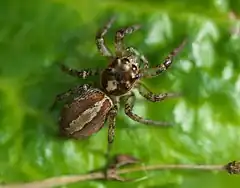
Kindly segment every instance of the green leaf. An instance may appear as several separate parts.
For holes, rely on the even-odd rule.
[[[142,125],[131,120],[121,111],[117,117],[115,141],[113,147],[112,155],[122,153],[130,154],[141,160],[145,165],[158,163],[191,164],[225,164],[230,161],[239,159],[240,135],[239,127],[240,121],[240,84],[239,67],[240,57],[239,53],[240,45],[239,21],[229,16],[230,12],[238,15],[240,8],[239,1],[222,0],[218,1],[213,0],[193,1],[186,0],[178,1],[110,1],[106,0],[98,1],[94,0],[74,1],[20,1],[0,1],[0,155],[0,181],[4,183],[27,182],[39,180],[50,177],[71,174],[83,174],[101,167],[106,164],[105,155],[107,148],[107,125],[99,132],[88,139],[83,141],[69,140],[59,138],[57,121],[61,105],[51,113],[49,109],[57,94],[61,93],[78,84],[82,84],[86,81],[73,78],[61,72],[55,61],[59,58],[66,60],[65,64],[77,69],[99,67],[106,67],[108,62],[98,53],[95,44],[95,32],[113,15],[117,15],[117,20],[106,37],[107,43],[112,49],[116,29],[131,24],[138,23],[142,24],[142,29],[131,35],[126,37],[125,41],[127,45],[133,46],[146,56],[152,66],[162,63],[164,59],[184,38],[188,38],[188,43],[182,52],[176,57],[172,67],[159,77],[143,80],[154,93],[165,92],[182,92],[182,97],[175,99],[169,99],[160,103],[152,103],[143,99],[139,95],[134,110],[143,117],[174,122],[176,126],[166,129]],[[240,179],[223,173],[211,173],[179,170],[175,171],[146,172],[147,179],[141,181],[124,183],[92,181],[70,185],[66,187],[119,187],[123,186],[136,187],[215,187],[222,188],[239,185]],[[99,81],[93,78],[89,81]]]

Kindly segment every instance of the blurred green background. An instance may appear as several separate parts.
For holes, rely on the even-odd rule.
[[[161,103],[151,103],[139,97],[134,111],[145,117],[155,119],[175,122],[175,127],[167,129],[145,126],[129,120],[122,111],[118,114],[116,135],[112,154],[124,153],[133,155],[141,160],[145,165],[158,163],[189,164],[224,164],[230,161],[240,159],[240,98],[240,22],[238,18],[240,7],[240,1],[220,0],[206,0],[196,1],[183,0],[141,1],[101,0],[65,0],[60,1],[42,0],[29,1],[9,0],[1,0],[0,5],[0,183],[26,182],[43,179],[49,177],[70,174],[81,174],[102,167],[105,163],[105,154],[107,146],[107,125],[97,134],[84,141],[65,140],[58,137],[57,120],[60,106],[50,113],[49,109],[56,95],[78,84],[87,83],[85,81],[68,76],[60,71],[54,60],[62,56],[65,64],[74,68],[106,67],[107,63],[103,57],[97,52],[95,44],[95,33],[114,13],[118,18],[106,38],[109,45],[113,48],[113,39],[116,29],[128,25],[138,23],[142,24],[142,29],[126,38],[126,43],[136,48],[148,58],[151,67],[161,63],[166,55],[181,42],[184,38],[188,37],[188,44],[178,56],[169,71],[156,78],[143,80],[153,92],[181,92],[183,97],[176,99],[167,100]],[[145,180],[127,183],[94,181],[72,184],[65,187],[125,187],[137,187],[186,188],[191,187],[220,188],[231,187],[240,185],[240,176],[231,176],[226,173],[216,173],[178,170],[140,173],[135,177],[148,176]],[[94,78],[88,81],[99,80]]]

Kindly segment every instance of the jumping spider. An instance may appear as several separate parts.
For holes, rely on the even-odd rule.
[[[96,44],[99,52],[109,60],[107,68],[101,70],[97,69],[74,70],[61,64],[61,67],[64,72],[76,77],[86,79],[87,77],[100,75],[100,83],[98,87],[86,84],[75,87],[64,93],[57,96],[55,103],[60,100],[72,98],[71,100],[66,103],[61,112],[60,123],[60,130],[63,135],[77,139],[87,137],[99,131],[107,120],[109,124],[108,133],[108,143],[113,143],[115,132],[115,121],[119,108],[120,99],[125,101],[125,113],[133,120],[143,124],[147,124],[163,126],[168,126],[170,123],[151,120],[143,118],[134,113],[133,109],[135,101],[135,96],[132,89],[137,89],[143,97],[152,102],[158,102],[170,97],[174,97],[174,94],[166,93],[154,94],[145,87],[141,80],[143,78],[149,78],[157,76],[168,69],[172,63],[174,57],[183,47],[186,41],[184,41],[166,57],[163,63],[152,68],[149,68],[149,64],[146,58],[138,53],[134,48],[124,46],[123,40],[125,36],[132,33],[139,28],[139,25],[134,25],[120,29],[116,32],[115,39],[115,55],[113,55],[105,44],[104,37],[111,26],[114,19],[111,19],[106,25],[97,32],[96,37]]]

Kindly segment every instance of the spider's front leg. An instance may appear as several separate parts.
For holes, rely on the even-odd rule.
[[[95,76],[100,74],[102,70],[100,69],[88,69],[78,70],[67,67],[66,65],[60,64],[61,70],[66,73],[72,76],[80,78],[85,79],[90,76]]]
[[[172,124],[168,122],[157,121],[148,119],[146,119],[144,118],[139,116],[133,112],[133,109],[136,98],[133,92],[132,92],[127,96],[126,96],[125,111],[126,115],[128,115],[131,119],[140,123],[148,125],[163,126],[168,126]]]
[[[155,94],[150,91],[143,83],[139,82],[136,87],[138,90],[141,96],[142,96],[148,100],[152,102],[160,102],[168,98],[180,97],[179,96],[181,95],[178,93],[163,93]]]
[[[115,19],[115,17],[112,17],[106,24],[105,26],[100,29],[99,30],[96,35],[96,44],[99,51],[103,56],[110,57],[112,56],[112,54],[108,48],[105,44],[104,37],[107,32],[110,28]]]
[[[168,69],[171,65],[173,61],[173,59],[182,49],[185,45],[186,44],[186,40],[185,40],[176,48],[167,56],[162,64],[155,66],[157,67],[147,69],[143,69],[141,75],[141,77],[146,77],[144,78],[148,77],[149,78],[157,76]]]
[[[56,105],[59,102],[63,100],[65,100],[74,95],[79,95],[85,91],[86,91],[92,86],[88,84],[84,84],[84,85],[77,86],[71,89],[70,89],[67,91],[56,96],[55,100],[50,109],[52,110]]]
[[[125,47],[123,41],[124,37],[127,35],[132,33],[140,28],[140,25],[134,25],[120,29],[116,32],[115,38],[115,42],[116,56],[121,57],[122,57],[123,53],[124,53]]]

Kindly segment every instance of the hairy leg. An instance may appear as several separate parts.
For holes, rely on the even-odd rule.
[[[115,123],[117,114],[119,109],[119,105],[117,104],[115,104],[113,108],[110,111],[108,115],[107,121],[109,126],[108,129],[108,145],[107,149],[106,158],[107,163],[111,162],[110,161],[110,156],[113,140],[114,142],[115,132]],[[107,170],[105,175],[107,176]]]
[[[133,92],[130,92],[132,93],[127,96],[126,95],[125,111],[126,115],[127,115],[133,120],[140,123],[148,125],[163,126],[167,126],[171,125],[171,123],[159,121],[152,120],[150,119],[146,119],[142,117],[139,116],[133,112],[133,109],[136,98]]]
[[[122,55],[122,53],[125,49],[125,47],[123,43],[123,40],[125,36],[132,33],[140,28],[140,25],[134,25],[120,29],[116,32],[115,39],[115,45],[116,55],[119,57],[123,56]]]
[[[77,70],[67,67],[66,65],[60,64],[61,70],[66,73],[72,76],[80,78],[85,79],[90,76],[95,76],[100,74],[102,70],[100,69],[89,69]]]
[[[167,56],[162,64],[156,66],[156,67],[143,70],[142,69],[141,77],[153,77],[157,76],[168,69],[171,65],[173,61],[173,59],[182,49],[185,46],[186,40],[185,40],[176,48]]]
[[[179,96],[181,95],[178,93],[161,93],[155,94],[150,91],[143,83],[138,83],[136,87],[138,90],[140,94],[141,95],[148,100],[152,102],[160,102],[168,98],[180,97]]]
[[[110,111],[108,116],[108,120],[107,118],[109,126],[108,131],[108,142],[109,144],[113,143],[115,134],[115,122],[117,114],[119,109],[119,105],[116,104]]]
[[[100,29],[99,30],[96,35],[96,43],[98,50],[101,54],[101,55],[109,57],[113,56],[112,55],[112,54],[108,48],[105,44],[105,40],[104,37],[107,32],[110,28],[115,19],[115,17],[113,17],[104,25],[105,26]]]

